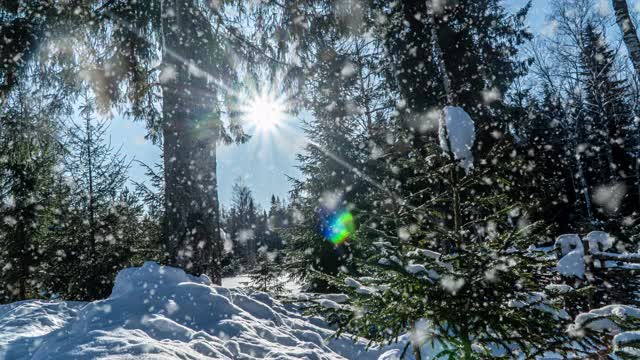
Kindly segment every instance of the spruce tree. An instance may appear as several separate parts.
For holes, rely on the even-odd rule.
[[[269,210],[266,216],[266,223],[267,227],[266,242],[268,249],[273,250],[281,250],[284,245],[282,235],[288,227],[290,222],[286,206],[279,198],[272,194]]]
[[[49,255],[57,259],[58,264],[50,268],[46,275],[49,293],[72,299],[96,299],[108,296],[113,281],[118,270],[128,265],[137,242],[141,237],[139,222],[142,215],[142,208],[135,197],[126,190],[127,173],[130,163],[105,139],[108,123],[104,120],[96,120],[91,96],[86,96],[80,110],[81,121],[71,120],[66,139],[67,155],[64,160],[65,173],[70,179],[70,207],[61,214],[61,229],[56,232],[59,240],[49,246]]]
[[[160,263],[168,263],[168,255],[164,240],[165,239],[166,223],[164,212],[164,180],[162,163],[156,163],[154,167],[138,161],[138,162],[145,170],[145,174],[151,184],[143,182],[140,183],[133,181],[135,188],[135,194],[146,207],[141,223],[143,235],[138,244],[134,260],[138,262],[148,260],[154,260]]]
[[[310,269],[315,275],[346,294],[341,305],[332,303],[321,311],[347,331],[380,342],[392,342],[409,330],[414,335],[409,342],[418,359],[422,345],[431,340],[444,347],[439,356],[466,359],[495,356],[535,356],[549,349],[561,352],[570,351],[565,327],[570,321],[568,314],[554,305],[556,295],[544,290],[554,263],[527,248],[549,241],[543,227],[530,221],[531,210],[539,206],[528,197],[527,187],[519,181],[532,172],[515,145],[518,141],[511,131],[512,121],[508,106],[500,99],[517,76],[523,74],[526,63],[515,58],[518,46],[530,37],[522,22],[528,8],[509,16],[498,1],[439,3],[428,1],[379,4],[378,13],[385,20],[375,22],[373,34],[380,34],[388,56],[383,66],[387,86],[400,95],[381,142],[382,167],[366,173],[368,182],[376,183],[353,202],[368,203],[369,207],[351,212],[356,224],[348,227],[353,248],[350,264],[332,272],[324,268]],[[446,105],[465,108],[474,120],[477,140],[469,146],[475,156],[475,161],[466,160],[463,172],[449,150],[443,152],[437,145],[436,123],[442,123]],[[296,186],[311,194],[307,208],[313,210],[313,193],[336,180],[321,178],[323,172],[317,170]],[[317,234],[318,216],[311,210],[302,215],[309,233],[292,234],[299,238]],[[317,122],[327,121],[329,129],[320,134],[332,134],[334,123],[345,119],[334,113],[320,114]],[[349,82],[336,80],[324,93],[335,94]],[[332,146],[345,144],[339,140],[349,133],[341,129],[328,142]],[[328,167],[323,161],[303,159],[303,170],[320,163],[324,172]],[[350,165],[359,164],[345,148],[340,149]],[[450,140],[448,127],[440,126],[441,138]],[[340,173],[340,177],[356,188],[358,183]],[[323,308],[327,301],[318,301],[318,308]],[[313,139],[324,139],[313,132]],[[322,76],[331,79],[331,73]]]
[[[314,308],[339,325],[343,331],[383,343],[393,342],[408,331],[411,335],[407,344],[417,357],[436,356],[447,358],[536,357],[549,350],[561,354],[576,353],[589,354],[594,348],[590,342],[598,339],[590,335],[577,351],[570,344],[573,339],[565,332],[572,319],[562,307],[564,298],[555,291],[553,273],[555,262],[544,254],[531,249],[538,244],[546,242],[548,237],[543,224],[528,222],[528,204],[513,198],[510,189],[512,184],[511,169],[522,165],[523,157],[511,158],[505,148],[494,146],[493,162],[477,162],[473,170],[452,178],[451,168],[460,166],[433,143],[428,150],[431,155],[426,159],[412,153],[397,163],[404,168],[418,169],[409,181],[426,185],[422,193],[431,194],[427,201],[413,191],[403,192],[395,203],[383,193],[371,194],[380,210],[376,213],[378,221],[357,229],[353,237],[366,248],[355,260],[359,264],[357,273],[343,273],[336,277],[320,275],[347,296],[339,305],[325,307],[326,302],[318,301]],[[430,347],[438,350],[428,355],[421,352]],[[491,183],[486,176],[491,173]]]
[[[22,89],[8,100],[0,115],[0,260],[3,265],[0,271],[0,301],[16,301],[38,296],[38,292],[42,290],[38,270],[45,259],[41,253],[43,243],[47,238],[48,229],[55,204],[54,187],[55,166],[60,157],[61,150],[56,134],[55,117],[48,106],[36,103],[31,100],[27,89]]]
[[[253,196],[248,186],[238,180],[233,187],[232,204],[226,220],[226,232],[230,237],[233,246],[232,257],[234,262],[241,267],[240,271],[253,269],[257,253],[257,237],[256,228],[259,215],[255,206]]]
[[[632,139],[626,133],[633,121],[630,108],[626,102],[626,88],[625,81],[617,78],[614,53],[609,47],[603,34],[596,30],[593,24],[588,24],[583,32],[583,47],[581,51],[581,83],[584,89],[584,124],[587,134],[584,153],[588,159],[589,167],[588,176],[594,188],[593,193],[599,185],[611,186],[618,183],[631,185],[632,162],[627,153],[625,146]],[[604,215],[612,215],[610,211]]]
[[[326,236],[330,229],[330,220],[346,212],[357,214],[372,207],[365,199],[365,195],[379,185],[378,170],[383,165],[383,145],[391,135],[386,132],[385,125],[392,110],[394,91],[387,88],[381,76],[384,51],[381,39],[366,32],[376,19],[374,9],[359,3],[338,3],[327,1],[299,3],[291,17],[302,16],[311,23],[303,34],[304,44],[299,50],[305,71],[301,77],[304,85],[301,97],[302,104],[313,115],[304,125],[305,135],[311,140],[297,160],[303,177],[299,180],[292,180],[291,221],[284,237],[287,270],[296,278],[315,291],[330,291],[330,285],[323,279],[316,276],[316,272],[337,274],[341,268],[353,269],[353,247],[349,241],[336,245]],[[357,17],[345,16],[345,11],[355,13]],[[323,16],[316,16],[319,10]]]
[[[259,291],[268,292],[276,295],[283,292],[286,279],[282,269],[282,259],[275,253],[270,253],[264,250],[258,252],[256,259],[256,265],[249,274],[252,286]]]
[[[244,142],[247,138],[239,122],[237,100],[239,60],[252,72],[266,61],[269,66],[281,62],[286,53],[279,49],[282,41],[271,41],[264,37],[259,52],[250,35],[273,27],[268,16],[243,2],[227,1],[223,2],[171,0],[137,1],[121,0],[46,2],[34,1],[6,2],[0,3],[1,35],[5,40],[0,46],[0,101],[4,102],[20,83],[46,89],[65,102],[69,115],[79,94],[87,88],[94,90],[100,111],[108,113],[115,108],[123,109],[128,116],[147,123],[150,139],[162,142],[164,156],[166,243],[171,263],[195,273],[208,273],[215,283],[220,283],[219,199],[217,194],[216,151],[218,142]],[[263,28],[243,26],[256,17],[260,18]]]
[[[563,101],[550,87],[545,85],[542,90],[541,99],[537,99],[532,96],[528,97],[529,104],[523,107],[523,112],[519,115],[522,122],[518,127],[519,134],[522,138],[522,150],[533,171],[527,173],[527,178],[532,180],[527,192],[538,201],[541,207],[536,210],[537,219],[542,220],[548,224],[554,224],[554,230],[561,233],[575,231],[575,225],[582,222],[584,209],[580,192],[579,182],[574,173],[576,166],[576,158],[574,153],[575,133],[575,124],[569,121],[565,110]]]

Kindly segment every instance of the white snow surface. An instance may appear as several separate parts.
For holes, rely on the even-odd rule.
[[[640,331],[625,331],[614,336],[613,340],[612,341],[615,347],[620,348],[620,347],[624,347],[628,344],[632,343],[636,343],[640,341]]]
[[[366,350],[366,342],[362,340],[353,341],[344,337],[326,340],[333,333],[320,319],[301,316],[294,304],[282,304],[266,294],[242,289],[232,289],[211,285],[208,278],[190,276],[180,269],[162,266],[148,261],[142,267],[123,269],[117,276],[111,296],[104,300],[86,303],[30,300],[0,306],[0,359],[100,359],[119,360],[142,359],[328,359],[393,359],[399,356],[404,344]]]
[[[581,246],[571,251],[566,255],[561,258],[557,263],[556,270],[563,275],[571,277],[572,276],[580,278],[584,278],[585,272],[584,250]]]
[[[585,274],[584,248],[581,240],[579,236],[575,234],[565,234],[558,237],[555,243],[555,247],[561,249],[562,256],[557,263],[556,270],[564,276],[573,276],[583,278]]]
[[[555,242],[555,248],[560,248],[562,256],[566,255],[574,249],[583,247],[582,242],[580,238],[577,234],[565,234],[558,236]]]
[[[588,233],[585,237],[589,244],[589,248],[591,252],[602,251],[606,251],[612,247],[615,239],[606,232],[600,231],[593,231]]]
[[[468,173],[473,167],[473,158],[472,149],[475,139],[475,126],[473,121],[467,112],[460,107],[452,106],[446,106],[444,109],[444,119],[440,119],[439,130],[439,139],[441,149],[445,152],[451,151],[461,167]]]
[[[615,317],[623,319],[626,318],[640,319],[640,309],[633,306],[618,304],[612,304],[600,308],[594,309],[588,312],[579,314],[575,317],[574,322],[569,328],[570,332],[575,331],[579,331],[582,329],[589,329],[598,332],[608,332],[616,334],[620,333],[621,329],[611,317]]]

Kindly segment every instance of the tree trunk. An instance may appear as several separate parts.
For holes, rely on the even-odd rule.
[[[638,38],[635,26],[633,23],[629,13],[628,5],[626,0],[612,0],[613,8],[615,12],[616,20],[623,36],[623,39],[634,67],[637,74],[640,75],[640,41]]]
[[[582,155],[578,151],[578,146],[581,142],[581,138],[578,134],[578,140],[573,144],[574,150],[574,155],[576,163],[577,169],[577,173],[579,178],[582,191],[585,201],[585,206],[588,218],[590,222],[593,222],[593,214],[592,210],[591,197],[589,189],[589,185],[586,178],[582,164]],[[576,133],[579,134],[578,123],[576,119]]]
[[[213,105],[216,98],[214,91],[209,87],[206,75],[201,69],[207,60],[212,38],[196,35],[206,33],[208,29],[199,29],[193,24],[202,23],[194,20],[203,16],[194,1],[176,0],[165,0],[163,4],[163,13],[170,15],[163,18],[163,58],[162,69],[164,80],[162,84],[163,98],[163,142],[165,177],[166,238],[171,264],[195,274],[207,273],[215,284],[220,284],[220,236],[217,230],[218,206],[215,157],[218,132],[213,112]]]
[[[435,62],[441,75],[442,84],[445,92],[448,105],[452,106],[456,104],[456,95],[452,88],[450,79],[447,70],[439,40],[433,7],[432,0],[427,1],[428,13],[428,20],[431,30],[431,36]]]
[[[94,197],[93,174],[93,157],[92,148],[93,144],[91,134],[92,136],[92,132],[89,115],[85,119],[85,128],[87,139],[87,154],[88,168],[87,168],[89,184],[88,195],[89,226],[90,234],[89,244],[90,256],[92,260],[95,256],[96,244],[95,213],[94,206]]]
[[[452,193],[453,209],[454,230],[456,238],[456,244],[445,244],[446,251],[451,251],[454,246],[459,248],[462,244],[462,240],[460,232],[461,222],[461,205],[460,194],[458,185],[459,181],[458,167],[452,150],[446,125],[444,125],[446,121],[444,111],[441,120],[443,122],[442,129],[444,137],[447,139],[448,156],[454,164],[449,170],[449,179]],[[431,37],[435,62],[440,73],[443,87],[446,97],[447,105],[452,106],[456,105],[456,94],[452,88],[451,81],[447,70],[439,40],[432,1],[427,1],[428,12],[428,20],[431,30]]]
[[[21,224],[17,224],[18,230],[16,235],[16,239],[22,246],[20,255],[21,259],[20,264],[20,272],[21,276],[19,280],[19,296],[18,300],[26,300],[27,296],[27,280],[29,276],[29,268],[31,260],[31,253],[29,250],[29,245],[30,245],[28,237],[26,236],[25,225]]]
[[[638,204],[640,204],[640,157],[638,151],[636,151],[638,150],[634,151],[634,156],[633,160],[634,162],[635,182],[638,199]]]

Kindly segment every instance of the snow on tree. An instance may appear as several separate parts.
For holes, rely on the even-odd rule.
[[[474,123],[470,116],[462,108],[453,106],[446,106],[443,111],[444,115],[439,122],[439,140],[441,149],[446,153],[452,153],[454,158],[460,162],[459,166],[463,168],[468,174],[472,168],[474,159],[472,152],[475,139],[475,130]]]
[[[560,248],[560,253],[562,257],[559,260],[556,268],[558,272],[565,276],[575,276],[580,278],[584,278],[585,272],[584,248],[581,240],[579,236],[575,234],[566,234],[558,237],[556,241],[555,246]]]
[[[578,338],[587,336],[595,333],[599,337],[605,337],[605,343],[601,345],[604,348],[611,347],[611,353],[618,358],[625,359],[633,359],[640,356],[640,319],[640,308],[628,305],[614,304],[591,310],[587,312],[578,314],[568,329],[568,332]]]

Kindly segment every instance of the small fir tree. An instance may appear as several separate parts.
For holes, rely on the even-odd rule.
[[[0,113],[0,261],[3,265],[0,269],[0,302],[21,300],[37,296],[43,288],[37,271],[46,259],[41,254],[42,244],[47,238],[48,229],[55,205],[54,186],[55,166],[61,153],[56,134],[55,118],[46,105],[38,104],[30,100],[27,90],[22,90],[9,100]]]

